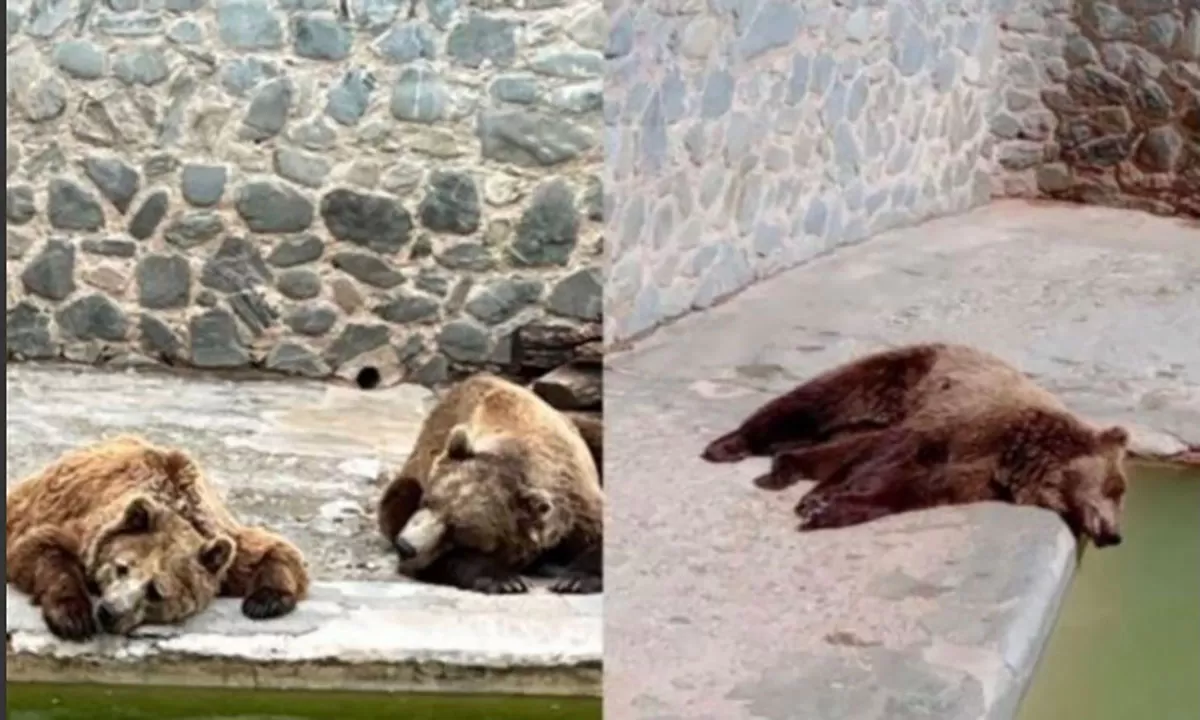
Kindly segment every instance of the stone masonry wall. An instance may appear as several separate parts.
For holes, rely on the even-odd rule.
[[[511,366],[518,328],[565,326],[575,339],[597,336],[601,310],[600,81],[608,19],[591,0],[7,0],[6,358],[12,360],[61,357],[81,362],[162,363],[209,369],[255,368],[300,375],[357,377],[370,367],[384,384],[406,379],[433,385],[464,369]]]
[[[605,0],[613,17],[605,91],[607,217],[611,267],[606,299],[606,340],[617,341],[635,336],[665,320],[707,306],[754,281],[843,244],[854,242],[886,229],[968,209],[991,198],[991,140],[986,116],[998,39],[994,0],[646,0]]]
[[[1034,197],[1042,196],[1171,214],[1200,215],[1200,0],[1020,0],[1002,23],[1004,66],[999,73],[991,131],[996,135],[1001,195]]]

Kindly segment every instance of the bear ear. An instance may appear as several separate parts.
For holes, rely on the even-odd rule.
[[[469,432],[465,425],[460,424],[454,427],[451,431],[447,440],[445,451],[448,458],[459,461],[469,459],[475,455],[475,452]]]
[[[157,508],[154,502],[146,496],[136,496],[130,500],[124,511],[118,527],[118,532],[133,533],[147,533],[153,529]]]
[[[1101,444],[1107,446],[1119,446],[1123,447],[1127,445],[1129,441],[1129,433],[1125,428],[1118,426],[1112,426],[1101,431],[1098,436],[1098,439]]]
[[[207,541],[202,547],[199,554],[200,564],[213,575],[218,575],[225,571],[232,562],[235,550],[234,542],[229,538],[224,536],[220,536]]]

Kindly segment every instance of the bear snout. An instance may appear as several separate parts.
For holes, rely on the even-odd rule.
[[[97,605],[96,612],[96,619],[103,631],[110,634],[115,634],[121,619],[121,614],[113,608],[111,604],[102,601]]]
[[[1120,545],[1122,541],[1122,537],[1119,533],[1111,532],[1104,532],[1097,535],[1094,539],[1095,544],[1097,548],[1100,548]]]

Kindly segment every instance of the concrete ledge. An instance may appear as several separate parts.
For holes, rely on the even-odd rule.
[[[601,596],[562,597],[539,591],[505,600],[410,583],[328,582],[315,585],[312,597],[286,618],[258,623],[241,616],[238,600],[224,599],[182,627],[145,627],[132,638],[102,637],[85,644],[63,643],[48,633],[38,611],[23,594],[7,587],[6,602],[7,682],[84,682],[254,688],[404,692],[432,692],[599,696],[601,685]]]

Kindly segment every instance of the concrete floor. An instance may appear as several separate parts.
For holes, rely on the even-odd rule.
[[[1079,412],[1094,419],[1132,423],[1138,449],[1153,455],[1176,455],[1200,443],[1200,226],[1128,211],[1004,201],[965,215],[879,236],[763,282],[722,305],[659,331],[629,351],[610,357],[606,378],[607,488],[616,521],[608,528],[604,716],[610,720],[682,719],[863,720],[1012,718],[1072,571],[1074,545],[1059,519],[1045,511],[988,504],[902,515],[850,529],[800,535],[791,509],[808,485],[775,494],[759,491],[748,482],[766,468],[766,460],[711,466],[698,458],[707,441],[735,426],[756,406],[822,370],[886,345],[940,339],[978,344],[1019,364]]]

